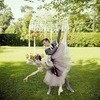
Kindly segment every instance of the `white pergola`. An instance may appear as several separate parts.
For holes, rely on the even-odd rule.
[[[49,31],[50,33],[50,41],[52,44],[52,34],[55,30],[57,32],[59,29],[59,25],[62,24],[62,31],[66,31],[66,25],[68,28],[68,20],[67,20],[63,23],[58,23],[58,22],[53,24],[52,22],[46,23],[46,20],[45,23],[42,23],[36,20],[34,22],[34,18],[32,18],[29,25],[29,40],[28,44],[29,50],[29,57],[27,63],[27,64],[31,63],[30,54],[30,32],[33,31],[40,31],[44,32],[44,38],[46,38],[46,32]],[[35,54],[35,49],[36,45],[35,40],[36,42],[35,36],[34,38],[34,56]]]
[[[51,19],[51,22],[47,22],[46,19],[46,15],[45,17],[45,21],[44,22],[40,22],[42,21],[37,18],[38,19],[34,19],[34,17],[32,17],[31,21],[30,19],[29,30],[29,41],[28,45],[29,49],[29,57],[27,63],[27,64],[31,63],[30,54],[30,33],[31,29],[33,31],[38,31],[36,30],[44,32],[44,38],[46,38],[46,34],[48,30],[50,33],[50,41],[52,44],[52,34],[55,30],[57,32],[59,29],[59,25],[62,25],[62,31],[65,31],[66,33],[66,26],[68,29],[68,19],[70,15],[69,13],[69,16],[65,19],[62,20],[65,22],[60,22],[62,21],[58,22],[57,20],[57,23],[53,23],[53,19]],[[36,47],[35,40],[35,36],[34,39],[34,56],[35,54],[35,45]],[[62,10],[62,6],[61,4],[61,8]],[[61,2],[61,0],[58,1]],[[68,1],[69,3],[69,0]]]

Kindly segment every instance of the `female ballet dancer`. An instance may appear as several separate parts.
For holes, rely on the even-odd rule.
[[[47,93],[48,94],[50,94],[51,90],[51,86],[59,86],[58,93],[59,96],[62,91],[63,91],[62,86],[65,82],[65,80],[66,76],[70,69],[70,65],[71,63],[70,61],[69,50],[66,44],[66,36],[67,32],[66,31],[62,41],[58,47],[56,51],[53,55],[51,55],[52,60],[53,58],[53,65],[52,63],[49,67],[48,63],[47,65],[48,57],[47,58],[43,58],[42,61],[40,55],[37,55],[35,58],[35,62],[36,64],[41,66],[42,67],[38,68],[38,70],[27,76],[24,80],[24,81],[26,80],[27,82],[27,80],[30,76],[34,75],[39,72],[42,72],[44,67],[47,71],[45,76],[44,81],[48,86],[49,84],[49,89]]]

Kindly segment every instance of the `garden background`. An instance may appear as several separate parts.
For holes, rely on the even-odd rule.
[[[22,1],[27,3],[27,5],[22,6],[21,5],[20,10],[24,15],[24,16],[15,20],[14,21],[14,16],[12,10],[9,6],[10,5],[6,5],[4,0],[0,0],[0,100],[99,100],[100,98],[100,42],[100,0],[50,0],[48,3],[47,0],[22,0]],[[29,25],[32,18],[34,19],[35,23],[38,21],[38,23],[45,23],[46,26],[47,24],[46,37],[48,38],[53,41],[55,40],[58,33],[59,28],[57,28],[53,27],[52,38],[52,40],[51,38],[51,34],[49,29],[51,26],[47,23],[52,23],[52,25],[56,23],[61,21],[63,25],[66,21],[66,19],[68,19],[69,27],[69,29],[67,37],[67,45],[69,46],[71,54],[71,58],[72,62],[71,69],[67,76],[70,84],[72,88],[73,88],[75,92],[73,93],[67,90],[67,88],[65,84],[63,86],[63,94],[62,92],[60,96],[57,95],[58,87],[52,87],[52,90],[50,95],[46,95],[48,88],[48,87],[43,81],[46,71],[44,70],[43,72],[36,75],[30,78],[29,78],[28,82],[24,83],[23,84],[23,79],[28,75],[34,71],[40,66],[37,66],[27,65],[26,62],[27,61],[26,56],[29,50],[28,46],[29,32]],[[34,46],[33,48],[34,42],[34,36],[36,36],[36,53],[40,53],[38,54],[44,53],[44,48],[41,42],[42,38],[42,34],[44,34],[44,30],[39,29],[35,31],[31,31],[31,46],[30,50],[33,55],[34,50]],[[38,5],[36,10],[33,6],[28,5],[29,1],[32,5],[35,5],[38,1],[40,5]],[[62,30],[60,42],[61,41],[64,34],[64,30],[63,32]]]

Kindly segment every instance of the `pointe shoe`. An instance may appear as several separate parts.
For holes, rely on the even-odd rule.
[[[48,96],[50,93],[50,91],[48,91],[47,94]]]
[[[63,89],[60,89],[58,92],[58,94],[59,96],[62,91],[63,93]]]
[[[67,88],[69,87],[66,88],[72,92],[73,92],[75,91],[71,88]]]

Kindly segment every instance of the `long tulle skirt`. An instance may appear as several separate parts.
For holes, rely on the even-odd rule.
[[[65,78],[70,69],[71,62],[70,59],[68,52],[69,53],[68,47],[67,47],[62,43],[61,42],[57,50],[52,56],[53,61],[54,65],[54,68],[52,68],[48,70],[47,71],[45,76],[44,81],[47,85],[54,86],[59,86],[64,84],[65,82]],[[55,72],[52,71],[55,69],[56,73],[55,75]]]

